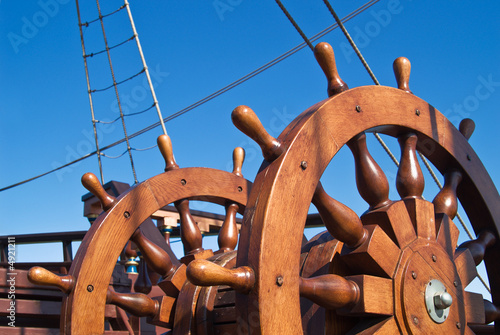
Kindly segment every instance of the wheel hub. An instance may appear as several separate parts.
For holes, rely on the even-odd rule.
[[[450,308],[453,302],[453,298],[447,291],[445,285],[438,280],[434,279],[429,282],[426,287],[425,294],[425,301],[428,313],[432,320],[437,323],[443,323],[448,316]]]
[[[464,311],[459,301],[463,301],[463,290],[458,278],[454,264],[441,247],[435,243],[418,239],[403,251],[402,260],[404,266],[400,267],[399,274],[401,279],[399,288],[402,300],[400,305],[403,311],[402,318],[406,327],[401,323],[402,327],[407,329],[409,334],[416,334],[441,333],[456,332],[459,325],[464,324],[465,320],[463,319]]]

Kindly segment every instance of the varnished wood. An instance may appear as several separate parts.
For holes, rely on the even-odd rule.
[[[402,199],[410,197],[421,198],[424,188],[425,182],[417,157],[416,147],[418,139],[416,134],[412,133],[407,133],[397,138],[401,148],[401,157],[396,179],[396,187]]]
[[[225,252],[235,250],[238,240],[239,233],[236,221],[236,215],[238,211],[238,205],[234,203],[228,203],[225,205],[226,215],[224,221],[219,232],[218,237],[219,252]],[[243,177],[242,172],[242,166],[245,156],[245,152],[243,148],[238,147],[233,150],[233,169],[232,173],[238,176]]]
[[[173,272],[167,277],[158,282],[158,286],[162,289],[165,294],[171,297],[177,297],[182,288],[186,281],[186,264],[181,264],[175,268]]]
[[[233,203],[226,205],[226,217],[224,222],[219,232],[218,239],[219,250],[224,252],[228,251],[235,250],[238,240],[238,230],[236,222],[236,214],[238,211],[238,205]]]
[[[467,324],[485,324],[485,304],[482,295],[478,293],[468,292],[464,292],[464,302],[467,320]]]
[[[196,285],[203,286],[226,285],[230,286],[236,291],[242,293],[247,293],[252,289],[255,284],[255,278],[254,271],[249,267],[241,267],[233,269],[227,269],[209,261],[203,260],[194,260],[188,266],[186,274],[190,282]]]
[[[359,289],[359,295],[354,305],[343,309],[344,313],[352,313],[358,315],[392,315],[394,308],[392,285],[392,280],[374,276],[362,275],[357,275],[355,276],[347,276],[346,279],[355,283]]]
[[[245,214],[237,263],[238,268],[247,267],[254,270],[255,282],[248,295],[236,295],[238,315],[243,331],[259,334],[295,334],[301,331],[298,293],[300,289],[300,254],[305,218],[322,173],[339,148],[356,135],[368,129],[396,136],[409,129],[422,139],[430,140],[435,146],[432,152],[424,152],[441,171],[447,171],[451,166],[465,172],[457,194],[465,205],[475,229],[481,231],[483,227],[491,227],[497,232],[495,200],[489,200],[488,195],[495,195],[484,176],[476,156],[466,142],[465,138],[434,109],[417,98],[402,91],[383,87],[354,89],[344,94],[339,94],[313,107],[304,113],[285,130],[278,140],[283,144],[283,153],[271,164],[264,164],[256,179],[254,191],[249,197],[249,205]],[[418,275],[418,285],[406,285],[414,279],[410,271],[403,274],[405,282],[393,298],[392,276],[398,271],[400,248],[394,241],[400,242],[400,236],[409,237],[411,230],[407,230],[405,235],[375,224],[366,228],[370,237],[353,251],[346,247],[345,256],[356,255],[356,249],[365,258],[358,258],[359,267],[349,269],[354,273],[371,273],[381,276],[372,282],[373,290],[364,290],[362,309],[358,312],[362,315],[386,315],[390,318],[396,310],[404,309],[404,328],[409,324],[408,314],[412,311],[414,297],[422,293],[419,285],[429,280],[424,276]],[[472,267],[467,251],[458,250],[452,261],[440,243],[436,243],[436,224],[432,204],[421,199],[411,198],[407,207],[410,219],[415,223],[419,241],[426,246],[419,252],[419,263],[409,259],[410,264],[432,267],[425,274],[435,272],[449,286],[453,286],[454,276],[461,275],[453,292],[459,298],[461,289],[471,279]],[[184,171],[176,175],[177,169],[165,174],[174,181],[171,185],[157,185],[148,181],[135,187],[134,197],[142,200],[137,204],[125,195],[117,205],[95,223],[101,226],[91,230],[92,238],[81,243],[85,253],[92,255],[89,259],[98,260],[97,252],[89,247],[99,238],[98,231],[109,227],[101,223],[111,216],[123,232],[115,234],[121,246],[139,224],[139,219],[148,215],[152,202],[157,208],[169,195],[164,190],[171,186],[177,197],[171,201],[190,198],[181,189],[192,183]],[[201,289],[185,281],[179,295],[177,310],[181,316],[173,326],[180,325],[174,332],[185,335],[193,328],[195,306]],[[75,261],[78,283],[75,287],[75,293],[89,283],[94,284],[95,276],[86,274],[93,271],[78,256]],[[87,303],[82,297],[89,293],[71,294],[66,302],[72,313],[79,306]],[[391,202],[374,201],[367,215],[390,207]],[[447,258],[450,264],[457,263],[457,273],[439,269],[441,258]],[[491,270],[491,259],[498,259],[498,248],[494,245],[484,261]],[[95,296],[102,296],[105,275],[99,275],[101,282],[95,283]],[[463,312],[454,310],[451,318],[460,320],[467,330]],[[428,251],[428,246],[435,244],[439,251],[436,262]],[[406,113],[404,118],[396,113],[396,111],[418,109],[420,113]],[[401,289],[404,293],[404,304],[393,306],[400,298]],[[351,114],[356,105],[364,106],[361,113]],[[387,287],[388,294],[379,294],[381,286]],[[124,208],[131,216],[123,219]],[[79,317],[75,323],[86,327]],[[385,285],[376,285],[378,279],[384,281]],[[377,302],[379,297],[385,298],[384,303]],[[198,193],[199,198],[205,198],[204,193]],[[414,244],[406,250],[413,252]],[[423,328],[434,328],[430,323]],[[497,277],[494,270],[490,277]],[[73,302],[80,298],[78,305]],[[417,312],[427,313],[424,309]]]
[[[363,214],[361,218],[364,225],[379,225],[384,231],[394,242],[401,249],[403,249],[417,238],[416,232],[406,207],[403,201],[398,201],[386,207]]]
[[[74,286],[74,280],[73,276],[69,275],[59,276],[41,267],[34,267],[29,270],[28,274],[28,278],[30,282],[37,285],[52,286],[58,287],[62,291],[67,294],[71,292]]]
[[[267,133],[254,111],[248,107],[243,105],[235,108],[232,113],[231,116],[233,123],[238,129],[251,138],[261,147],[264,159],[271,162],[281,155],[284,149],[281,143],[273,137]]]
[[[138,247],[141,251],[142,257],[147,262],[148,266],[163,277],[168,276],[174,269],[171,259],[167,252],[162,249],[148,239],[141,233],[140,229],[138,229],[132,234],[131,239]]]
[[[404,329],[403,333],[414,334],[418,333],[423,330],[425,333],[434,334],[453,334],[457,332],[456,324],[460,323],[461,327],[466,328],[466,320],[464,306],[459,301],[463,299],[461,296],[461,291],[456,290],[453,284],[448,276],[453,275],[453,263],[444,263],[440,266],[434,266],[434,262],[430,258],[432,257],[426,252],[427,248],[423,247],[421,251],[424,255],[418,253],[412,254],[407,264],[406,271],[404,271],[402,290],[402,311]],[[431,278],[434,279],[438,278],[444,284],[452,298],[454,304],[450,309],[446,321],[440,324],[435,323],[429,316],[426,305],[422,299],[419,304],[417,299],[422,297]],[[434,271],[441,269],[446,274],[442,275]],[[441,256],[437,254],[439,262]],[[449,270],[444,268],[450,266]],[[426,259],[428,255],[429,259]]]
[[[462,135],[468,140],[469,140],[473,133],[475,129],[475,124],[473,120],[468,118],[466,118],[462,120],[459,125],[459,130]]]
[[[170,171],[176,169],[180,168],[179,167],[176,162],[174,157],[171,140],[169,136],[165,134],[158,136],[157,141],[158,147],[165,161],[166,166],[165,167],[165,171]]]
[[[356,273],[363,273],[387,278],[391,278],[398,263],[399,255],[399,249],[396,245],[380,227],[375,225],[365,226],[368,233],[368,237],[364,243],[354,249],[343,252],[342,259],[350,269],[351,269]]]
[[[457,192],[457,188],[462,179],[462,175],[460,171],[453,169],[445,174],[445,182],[443,187],[436,196],[433,201],[435,208],[435,213],[444,213],[453,220],[457,213],[458,207]]]
[[[150,298],[146,295],[141,293],[117,293],[110,289],[107,292],[106,303],[116,305],[130,313],[136,316],[141,316],[139,317],[148,316],[154,316],[158,313],[159,309],[158,303]]]
[[[359,287],[354,281],[347,280],[340,276],[332,274],[328,274],[316,277],[308,278],[299,277],[299,285],[300,295],[327,309],[335,309],[351,305],[357,302],[359,298]]]
[[[436,238],[435,208],[431,203],[425,200],[416,198],[407,198],[404,202],[407,208],[409,216],[413,223],[418,237],[424,238],[434,242]]]
[[[485,324],[488,324],[495,321],[499,321],[500,319],[500,309],[489,301],[484,299],[483,304],[484,302],[485,320]]]
[[[320,182],[315,191],[312,202],[318,210],[325,225],[325,226],[332,236],[352,247],[357,247],[365,241],[368,235],[356,213],[346,206],[329,196],[325,191]]]
[[[121,195],[121,200],[109,211],[97,218],[82,242],[76,255],[69,273],[77,278],[74,289],[65,301],[65,307],[62,311],[61,318],[62,332],[70,333],[75,329],[85,329],[89,333],[102,333],[104,328],[104,320],[102,316],[105,310],[105,298],[111,275],[114,267],[123,247],[134,231],[157,210],[180,199],[198,199],[224,205],[227,201],[238,203],[240,212],[244,212],[251,183],[228,172],[205,168],[185,168],[170,171],[151,178],[144,182],[137,185]],[[87,289],[89,284],[94,288],[90,295]],[[187,181],[186,185],[181,184],[182,179]],[[206,183],[207,179],[214,182]],[[131,215],[124,215],[125,211]]]
[[[244,161],[245,155],[245,150],[241,147],[236,147],[233,151],[233,169],[232,173],[238,176],[243,177],[242,170],[242,166]]]
[[[83,175],[81,179],[82,184],[84,187],[98,198],[104,211],[105,211],[113,207],[116,201],[116,198],[108,194],[104,189],[98,179],[94,174],[89,172]]]
[[[325,42],[321,42],[316,45],[314,49],[314,54],[318,63],[322,69],[327,79],[328,83],[328,87],[327,91],[329,97],[342,92],[348,90],[348,86],[340,77],[337,70],[334,53],[331,45]]]
[[[436,225],[438,228],[437,233],[437,237],[436,241],[445,249],[451,259],[452,257],[453,259],[456,248],[457,242],[459,238],[459,230],[451,219],[446,215],[442,214],[438,214],[436,217]]]
[[[249,205],[252,209],[243,219],[237,266],[250,266],[256,270],[256,284],[253,295],[237,296],[237,306],[243,319],[242,324],[247,325],[245,331],[266,334],[284,333],[291,334],[300,333],[302,327],[297,320],[300,314],[294,294],[298,287],[299,254],[298,250],[302,240],[303,225],[299,224],[306,216],[309,208],[308,199],[311,199],[323,171],[340,148],[357,134],[369,129],[395,137],[410,129],[426,141],[418,141],[417,147],[442,173],[457,165],[468,172],[457,191],[461,202],[476,228],[491,226],[498,230],[500,209],[497,205],[499,200],[498,193],[478,159],[462,134],[447,121],[442,114],[422,100],[401,90],[384,87],[359,87],[335,96],[312,107],[303,113],[285,129],[278,139],[286,145],[286,152],[274,163],[263,167],[257,176],[254,185],[255,193],[250,196]],[[430,223],[422,224],[419,230],[430,241],[436,241],[436,232]],[[303,172],[296,168],[301,161],[314,162]],[[428,217],[428,206],[418,205],[414,208],[425,208],[425,216],[413,214],[413,218]],[[276,287],[275,277],[282,274],[285,285]],[[287,231],[287,239],[282,241],[282,231]],[[355,106],[360,106],[363,112],[356,112]],[[272,264],[289,264],[286,268]],[[255,322],[250,324],[249,314]],[[487,268],[495,265],[487,262]],[[499,255],[497,250],[491,255]],[[436,224],[433,217],[431,223]],[[431,211],[434,218],[432,204]]]
[[[146,261],[142,255],[141,255],[138,268],[138,275],[136,280],[134,284],[134,292],[146,294],[147,295],[150,291],[151,293],[152,285],[148,271],[148,267],[146,263]]]
[[[404,91],[408,93],[412,93],[409,88],[409,81],[411,69],[411,64],[409,60],[405,57],[398,57],[393,63],[393,68],[397,83],[399,89]]]
[[[201,288],[195,312],[196,322],[196,331],[197,335],[206,335],[216,333],[216,329],[217,323],[224,319],[226,325],[233,325],[236,330],[235,291],[226,286],[209,286]],[[233,268],[235,264],[236,251],[229,251],[231,252],[220,253],[209,259],[218,265],[228,268]],[[232,314],[232,318],[227,316]]]
[[[468,248],[461,248],[456,251],[454,260],[457,268],[458,275],[460,276],[460,280],[463,286],[465,287],[475,279],[477,275],[476,265],[471,253]]]
[[[181,238],[183,245],[185,254],[195,254],[203,250],[202,245],[202,241],[203,237],[199,228],[192,216],[189,209],[189,200],[183,199],[178,201],[174,202],[174,204],[179,213],[180,217],[180,232]]]
[[[186,198],[173,202],[180,215],[181,239],[183,243],[185,254],[194,254],[203,250],[202,245],[202,235],[200,229],[194,221],[189,210],[189,202]],[[175,160],[172,147],[172,143],[170,137],[164,134],[159,136],[157,140],[158,146],[166,164],[165,171],[170,171],[179,169],[179,167]],[[183,185],[186,181],[182,181]]]
[[[465,242],[460,245],[459,248],[468,248],[475,262],[476,266],[480,264],[483,260],[488,248],[493,246],[496,242],[496,238],[494,234],[489,231],[483,231],[478,235],[477,239]]]
[[[366,135],[361,133],[353,137],[347,144],[351,150],[355,160],[356,178],[356,183],[361,197],[369,204],[371,209],[382,207],[389,204],[390,200],[388,199],[389,191],[389,185],[386,177],[383,171],[370,154],[367,148],[366,141]]]
[[[303,278],[315,277],[333,273],[338,275],[342,275],[342,263],[339,258],[343,243],[333,238],[327,230],[315,236],[302,246],[301,252],[301,265],[300,276]],[[301,296],[300,302],[302,321],[302,325],[304,334],[323,334],[323,333],[335,335],[344,333],[354,325],[350,320],[338,315],[337,310],[326,310],[310,300]]]

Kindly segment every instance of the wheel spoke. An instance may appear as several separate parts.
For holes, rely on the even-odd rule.
[[[408,133],[398,138],[398,141],[401,147],[401,157],[396,180],[396,187],[402,199],[409,198],[421,198],[424,188],[424,178],[417,158],[416,147],[418,138],[416,134]]]
[[[218,239],[219,251],[215,253],[231,251],[235,249],[238,241],[238,230],[236,222],[236,214],[239,210],[239,206],[235,203],[227,203],[225,207],[226,211],[226,216],[218,235]],[[232,173],[238,176],[243,177],[242,172],[242,166],[245,156],[245,152],[243,148],[238,147],[233,150],[233,169]]]
[[[325,226],[332,236],[345,243],[349,246],[354,248],[362,244],[367,239],[367,232],[356,213],[346,206],[332,198],[327,194],[319,182],[313,197],[312,202],[317,208],[320,215]]]
[[[143,258],[151,269],[162,276],[162,279],[166,277],[174,271],[175,267],[168,253],[144,236],[140,230],[141,229],[137,229],[131,237],[131,241],[135,243],[141,252]]]
[[[457,188],[462,178],[462,174],[457,170],[453,169],[445,174],[445,182],[443,187],[436,196],[433,201],[435,209],[435,213],[443,213],[447,215],[450,219],[454,219],[457,214],[458,205],[457,194]]]
[[[116,202],[116,198],[110,195],[106,192],[96,176],[90,172],[83,175],[81,179],[82,185],[94,195],[98,198],[104,211],[108,210],[114,206]]]
[[[348,90],[348,86],[340,77],[337,70],[334,54],[332,47],[327,43],[321,42],[316,45],[314,49],[314,54],[318,63],[322,69],[327,79],[328,85],[327,93],[330,97],[337,94],[342,92]]]
[[[152,286],[151,280],[148,271],[148,267],[146,261],[142,255],[142,253],[139,253],[140,260],[139,263],[138,275],[136,280],[134,284],[134,292],[146,294],[146,295],[151,292]]]
[[[255,285],[255,278],[254,271],[249,267],[245,266],[233,269],[228,269],[206,260],[195,260],[189,264],[187,271],[187,277],[192,284],[200,286],[205,286],[228,285],[238,292],[247,294]]]
[[[279,141],[267,133],[261,122],[255,113],[251,108],[242,105],[235,108],[232,113],[231,116],[233,123],[238,129],[251,138],[261,147],[263,156],[266,161],[272,162],[284,152],[284,147]]]
[[[382,207],[387,205],[391,202],[388,198],[389,192],[389,185],[386,177],[383,171],[370,154],[367,148],[366,141],[366,135],[362,133],[350,140],[347,144],[351,150],[355,160],[356,180],[358,191],[361,196],[370,206],[370,210]]]
[[[354,281],[345,279],[340,276],[332,274],[328,274],[310,278],[299,277],[299,287],[300,295],[327,309],[336,309],[353,305],[359,301],[359,296],[360,294],[358,285]]]
[[[351,270],[355,273],[364,273],[388,278],[392,278],[397,265],[400,253],[399,249],[383,230],[383,229],[376,225],[365,226],[368,233],[368,237],[364,243],[358,247],[349,251],[348,253],[343,252],[342,259]]]
[[[489,231],[483,231],[478,235],[477,239],[465,242],[460,245],[459,248],[466,248],[470,251],[476,265],[477,266],[482,262],[484,258],[488,248],[493,246],[496,242],[496,238],[494,234]]]
[[[399,89],[404,91],[408,93],[412,93],[409,87],[409,81],[411,70],[411,64],[409,60],[405,57],[398,57],[393,63],[393,68],[397,83]]]
[[[107,292],[106,299],[106,303],[115,305],[136,316],[142,317],[145,316],[153,317],[159,313],[159,304],[155,301],[146,295],[141,293],[116,293],[110,288]]]

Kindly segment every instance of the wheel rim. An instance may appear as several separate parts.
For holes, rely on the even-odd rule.
[[[67,333],[76,333],[84,329],[87,334],[101,333],[104,328],[104,316],[106,301],[106,295],[113,269],[121,251],[136,229],[157,210],[168,204],[181,199],[201,200],[223,205],[228,200],[238,204],[240,213],[244,211],[251,183],[245,179],[228,172],[207,168],[184,168],[160,174],[145,181],[132,188],[117,199],[116,205],[98,218],[93,224],[81,244],[70,269],[69,274],[75,278],[75,285],[73,291],[64,299],[61,317],[61,329]]]
[[[340,148],[356,135],[364,131],[375,131],[395,137],[410,130],[418,135],[418,148],[443,174],[452,167],[462,171],[463,179],[457,192],[461,203],[468,215],[476,233],[488,229],[498,236],[500,224],[500,201],[498,193],[482,164],[462,134],[436,109],[421,99],[398,89],[376,86],[354,88],[317,104],[304,112],[285,129],[279,139],[286,149],[282,155],[270,164],[264,164],[254,183],[254,188],[248,203],[241,235],[237,261],[237,266],[248,265],[254,269],[256,277],[256,288],[247,296],[237,295],[237,307],[249,333],[300,333],[302,329],[300,318],[299,289],[299,261],[301,240],[308,209],[315,189],[324,170]],[[499,244],[489,249],[484,259],[492,289],[492,299],[497,305],[500,298],[496,284],[500,275],[494,267],[495,261],[500,255]],[[275,283],[280,276],[283,283],[280,287]],[[307,169],[300,168],[303,161],[307,161]],[[283,231],[287,232],[286,244],[283,241]]]

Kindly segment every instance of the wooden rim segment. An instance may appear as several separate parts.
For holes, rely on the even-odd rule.
[[[133,187],[119,197],[113,207],[95,221],[85,236],[72,264],[69,274],[75,278],[74,290],[64,299],[61,317],[61,328],[65,333],[78,334],[85,329],[85,334],[101,334],[104,330],[104,315],[106,295],[114,266],[124,246],[136,229],[151,215],[156,211],[166,205],[181,199],[201,200],[223,205],[228,201],[238,204],[240,214],[244,211],[252,183],[245,179],[228,172],[207,168],[184,168],[166,172],[151,178]]]
[[[398,89],[380,86],[366,86],[352,89],[314,105],[299,116],[283,131],[278,140],[283,144],[284,152],[271,163],[264,162],[255,180],[244,215],[236,266],[249,266],[254,269],[256,280],[255,288],[246,296],[237,294],[237,308],[242,321],[240,327],[250,334],[297,334],[302,332],[299,296],[299,264],[302,236],[310,203],[322,173],[336,153],[352,138],[363,131],[383,133],[395,137],[402,135],[410,130],[418,136],[417,149],[433,163],[443,174],[453,167],[462,172],[463,178],[457,190],[458,198],[467,213],[476,233],[488,229],[498,236],[500,225],[500,197],[492,181],[481,162],[463,135],[437,110],[422,99]],[[488,251],[484,259],[492,289],[493,302],[498,305],[500,301],[500,293],[496,284],[500,278],[500,270],[495,265],[500,256],[500,247],[498,243]]]

